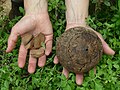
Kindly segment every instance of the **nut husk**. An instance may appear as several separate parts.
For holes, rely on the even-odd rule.
[[[97,35],[90,29],[83,27],[74,27],[76,28],[71,28],[65,32],[57,39],[56,46],[56,54],[62,66],[66,68],[68,71],[76,73],[81,73],[89,71],[90,69],[97,65],[100,60],[101,59],[103,50],[101,41]]]
[[[42,56],[43,54],[44,56],[44,51],[45,51],[41,44],[45,42],[45,35],[41,33],[40,32],[37,36],[33,36],[32,34],[26,33],[28,34],[24,34],[22,37],[22,41],[26,49],[30,49],[30,55],[35,58],[38,58]]]

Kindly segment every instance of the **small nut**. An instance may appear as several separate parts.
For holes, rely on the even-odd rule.
[[[41,33],[35,37],[34,38],[34,48],[37,49],[41,47],[41,43],[44,42],[45,42],[45,38],[44,34]]]
[[[39,58],[39,57],[43,56],[45,51],[44,48],[41,47],[40,49],[34,49],[30,50],[30,55],[35,58]]]
[[[33,40],[33,39],[26,45],[25,46],[26,49],[30,49],[33,48],[33,43],[34,45]]]
[[[22,38],[22,41],[24,45],[27,45],[33,37],[34,36],[28,33],[26,34],[24,34]]]
[[[22,37],[22,41],[26,49],[30,49],[30,55],[31,55],[36,58],[38,58],[42,56],[42,54],[43,56],[45,51],[41,44],[43,43],[41,42],[45,42],[45,35],[41,33],[40,33],[35,37],[34,38],[32,34],[27,34],[29,33],[23,35],[25,36]]]

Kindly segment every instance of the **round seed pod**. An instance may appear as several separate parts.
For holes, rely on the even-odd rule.
[[[59,60],[60,64],[68,70],[68,71],[76,73],[81,73],[89,71],[89,70],[97,65],[100,60],[101,59],[103,50],[101,41],[97,35],[90,29],[82,27],[74,27],[76,28],[71,28],[65,32],[59,37],[57,38],[56,47],[56,54]]]

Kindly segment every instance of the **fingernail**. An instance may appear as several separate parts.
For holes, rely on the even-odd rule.
[[[116,54],[115,53],[114,49],[113,51],[112,49],[112,55]]]
[[[58,64],[58,59],[56,55],[54,58],[54,62],[53,60],[54,64]]]
[[[83,81],[83,73],[79,74],[76,74],[76,81],[77,85],[81,85]]]
[[[48,56],[50,53],[51,52],[46,52],[44,53]]]
[[[115,51],[111,49],[107,43],[106,42],[103,46],[104,50],[105,53],[109,55],[114,55],[115,53]]]
[[[34,69],[32,66],[29,66],[28,72],[31,74],[33,74],[35,70]]]
[[[6,53],[10,52],[9,51],[8,47],[6,50]]]
[[[8,53],[8,50],[6,50],[6,53]]]
[[[59,63],[55,60],[54,59],[54,64],[58,64]]]
[[[75,83],[77,83],[77,85],[82,85],[82,83],[83,82],[79,81]]]
[[[116,52],[109,47],[111,50],[111,55],[114,55],[115,53]]]
[[[43,67],[46,65],[42,63],[39,63],[38,66],[42,68]]]
[[[35,72],[32,70],[28,70],[29,73],[32,74]]]
[[[17,65],[21,68],[23,68],[24,67],[22,63],[20,63]]]
[[[82,78],[77,80],[76,81],[77,85],[82,85],[83,79]]]
[[[69,77],[69,73],[68,70],[63,67],[63,71],[62,72],[65,76],[67,79]]]

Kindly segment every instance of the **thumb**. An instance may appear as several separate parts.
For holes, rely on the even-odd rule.
[[[19,35],[18,30],[17,31],[16,26],[14,26],[11,31],[11,33],[8,39],[8,46],[6,52],[11,52],[15,46]]]
[[[115,53],[115,51],[110,48],[108,44],[104,41],[103,42],[103,49],[104,53],[110,55],[114,55]]]
[[[34,28],[33,24],[34,25],[33,23],[31,26],[31,22],[32,22],[30,18],[23,17],[16,25],[12,28],[11,33],[8,39],[8,46],[6,52],[11,52],[14,48],[15,46],[19,35],[23,35],[24,33],[28,32]]]
[[[110,55],[114,55],[115,53],[115,51],[111,49],[107,43],[106,43],[102,37],[102,35],[96,32],[96,33],[100,39],[102,43],[103,47],[103,49],[104,53]]]

